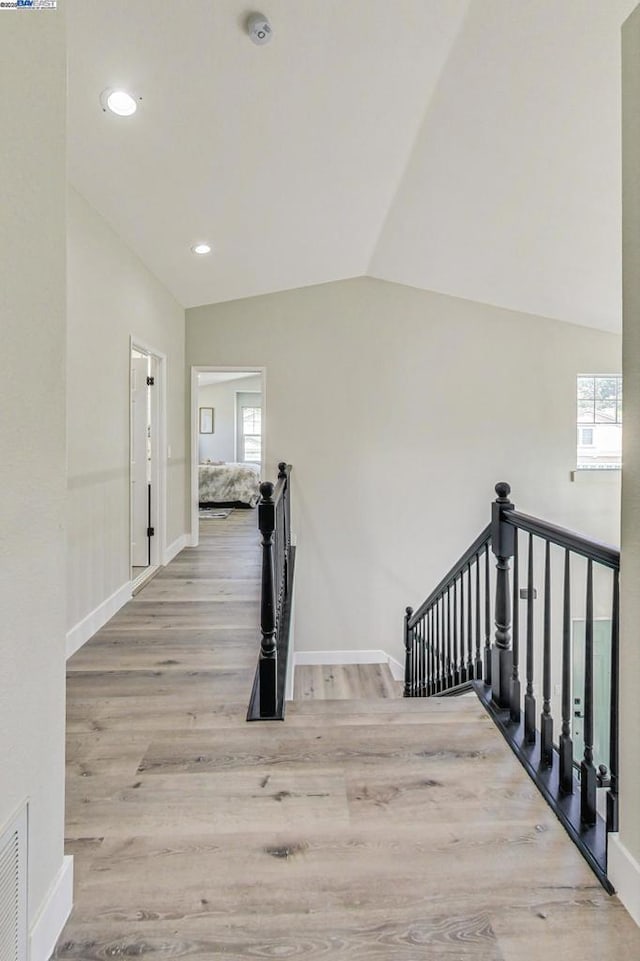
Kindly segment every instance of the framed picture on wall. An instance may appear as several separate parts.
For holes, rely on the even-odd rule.
[[[210,434],[214,433],[214,408],[208,407],[199,407],[199,432],[202,434]]]

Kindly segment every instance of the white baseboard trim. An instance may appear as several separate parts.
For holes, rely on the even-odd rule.
[[[294,670],[299,665],[327,665],[350,664],[388,664],[394,680],[404,680],[404,668],[402,664],[382,649],[376,650],[361,650],[295,651],[293,659]],[[291,693],[293,690],[293,676],[291,682]]]
[[[64,856],[62,865],[30,929],[29,940],[29,961],[48,961],[55,948],[56,943],[71,912],[73,901],[73,856]]]
[[[162,562],[164,566],[168,565],[185,547],[190,546],[191,535],[184,533],[171,544],[166,547],[164,553]]]
[[[404,676],[405,672],[404,665],[389,654],[388,660],[390,671],[394,680],[399,681],[404,681]]]
[[[127,582],[116,591],[67,632],[66,639],[66,658],[70,658],[78,650],[131,599],[132,593],[131,582]]]
[[[611,833],[609,836],[607,866],[607,876],[613,885],[620,900],[634,921],[640,926],[640,864],[622,843],[618,833]]]

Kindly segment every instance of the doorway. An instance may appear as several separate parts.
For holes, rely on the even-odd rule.
[[[266,373],[264,367],[214,367],[194,366],[192,370],[191,396],[192,400],[192,426],[191,547],[199,544],[200,520],[199,514],[200,496],[200,476],[218,467],[222,470],[235,465],[247,472],[249,468],[257,471],[259,477],[264,477]]]
[[[159,437],[160,415],[159,394],[160,358],[139,344],[132,342],[130,352],[130,571],[133,592],[140,588],[158,569],[160,562],[160,512],[161,492],[159,472]]]

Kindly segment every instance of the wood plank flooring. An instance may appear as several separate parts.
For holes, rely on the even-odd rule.
[[[475,699],[424,701],[385,697],[327,700],[308,697],[289,705],[285,722],[247,724],[244,720],[257,653],[259,552],[255,512],[235,512],[227,519],[203,524],[201,547],[186,550],[68,662],[67,851],[75,855],[75,907],[54,955],[69,961],[103,961],[113,957],[184,958],[193,961],[256,959],[375,961],[546,961],[601,961],[617,957],[640,958],[640,932],[617,901],[605,894]]]
[[[353,664],[349,665],[301,665],[296,667],[294,679],[294,700],[321,699],[349,699],[401,697],[403,684],[393,680],[387,664]]]

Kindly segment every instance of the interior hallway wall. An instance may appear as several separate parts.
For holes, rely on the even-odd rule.
[[[129,336],[167,355],[167,449],[159,453],[167,468],[167,517],[166,544],[170,546],[185,534],[187,523],[187,464],[186,453],[187,421],[184,355],[184,310],[81,195],[69,188],[68,261],[68,285],[69,289],[67,391],[68,440],[68,630],[72,628],[130,581],[129,436]]]
[[[64,1],[56,9],[39,12],[12,10],[0,14],[0,80],[2,125],[0,159],[0,382],[3,390],[0,410],[0,673],[0,832],[17,808],[29,800],[28,908],[30,928],[48,904],[47,896],[63,868],[65,641],[65,576],[64,572],[65,502],[65,101],[66,71]]]

